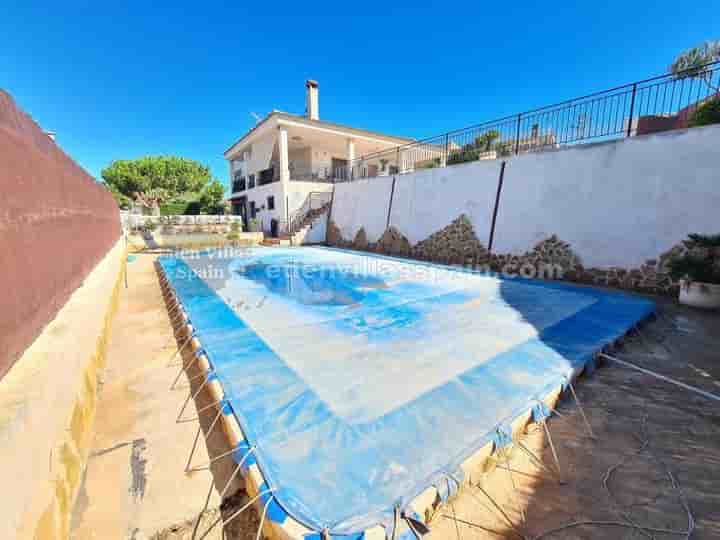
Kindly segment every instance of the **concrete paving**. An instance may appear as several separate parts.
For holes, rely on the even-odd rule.
[[[155,256],[141,254],[128,265],[128,288],[122,290],[117,314],[113,325],[106,366],[103,372],[93,445],[83,485],[73,518],[72,537],[76,540],[129,538],[135,540],[150,538],[158,531],[178,529],[182,524],[193,521],[204,504],[211,478],[207,470],[188,475],[183,472],[198,425],[196,421],[176,423],[176,415],[188,392],[186,380],[177,390],[169,391],[169,387],[179,368],[166,366],[176,347],[153,265]],[[197,462],[208,461],[205,446],[201,440],[195,456]],[[214,490],[209,507],[217,508],[217,496]],[[191,404],[186,415],[191,418],[196,412]]]
[[[581,378],[575,389],[589,419],[595,439],[590,439],[575,401],[565,397],[557,407],[562,416],[553,416],[548,423],[561,465],[564,484],[539,467],[518,445],[481,482],[481,486],[508,515],[509,523],[478,488],[470,489],[436,513],[429,539],[527,538],[532,539],[657,539],[684,538],[694,520],[694,530],[689,537],[696,540],[720,538],[720,403],[616,364],[608,363],[590,376]],[[628,340],[616,356],[715,394],[720,394],[720,315],[685,308],[659,298],[663,318],[642,328],[641,335]],[[544,430],[532,425],[523,443],[551,469],[554,462]]]

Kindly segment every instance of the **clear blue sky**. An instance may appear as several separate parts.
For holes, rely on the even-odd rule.
[[[46,129],[57,131],[61,146],[95,177],[111,160],[153,154],[177,154],[205,162],[224,183],[228,178],[222,151],[254,124],[250,111],[264,114],[274,108],[299,113],[304,112],[304,79],[319,80],[321,119],[412,137],[428,136],[664,72],[677,53],[704,40],[720,38],[720,9],[711,9],[712,2],[622,1],[548,3],[498,2],[410,2],[238,1],[230,3],[198,2],[39,2],[6,0],[0,16],[0,85]]]

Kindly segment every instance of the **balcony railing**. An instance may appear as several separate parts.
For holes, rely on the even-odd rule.
[[[257,185],[260,186],[266,185],[274,182],[279,181],[279,168],[274,165],[266,169],[262,170],[257,173]]]
[[[296,165],[290,169],[290,181],[303,181],[323,183],[333,183],[347,179],[348,175],[348,169],[346,166],[340,167],[320,167],[314,168],[300,165]]]
[[[492,121],[456,130],[437,136],[360,157],[351,163],[349,180],[406,173],[421,169],[450,166],[473,161],[504,158],[524,153],[539,152],[591,142],[606,141],[688,127],[693,114],[700,107],[720,98],[720,62],[715,62],[679,73],[669,74],[633,83]]]

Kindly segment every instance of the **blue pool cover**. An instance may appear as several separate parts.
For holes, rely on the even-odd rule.
[[[227,258],[221,251],[159,259],[181,300],[250,445],[255,446],[254,457],[275,497],[270,517],[280,521],[285,512],[315,531],[328,530],[335,534],[354,534],[380,523],[391,523],[395,506],[404,507],[427,487],[446,483],[448,476],[460,477],[459,465],[480,447],[506,433],[512,420],[536,406],[550,391],[567,382],[572,369],[592,362],[593,354],[654,311],[654,303],[637,297],[554,282],[506,279],[434,265],[323,248],[253,248]]]

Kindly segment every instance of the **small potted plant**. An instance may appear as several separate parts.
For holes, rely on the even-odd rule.
[[[684,243],[687,250],[685,254],[670,261],[669,265],[671,276],[680,282],[679,303],[705,309],[720,309],[720,235],[709,235],[691,234]]]

